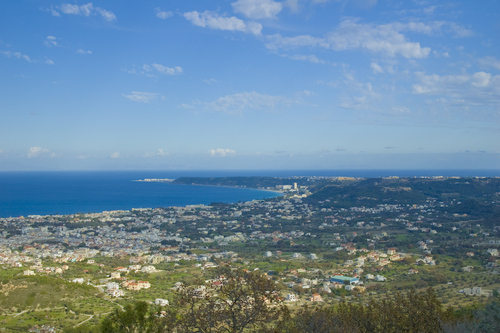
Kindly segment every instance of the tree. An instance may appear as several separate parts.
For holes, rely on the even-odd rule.
[[[240,269],[233,269],[228,266],[217,270],[214,278],[196,286],[187,287],[180,290],[180,299],[179,304],[182,310],[181,331],[195,331],[204,333],[219,332],[235,333],[267,329],[269,325],[277,325],[289,316],[288,310],[280,296],[277,284],[266,276],[258,272],[247,272]]]
[[[175,328],[177,324],[176,313],[171,310],[161,312],[149,307],[148,303],[142,301],[132,304],[127,304],[123,311],[118,309],[104,319],[101,324],[101,333],[149,333],[174,332]]]

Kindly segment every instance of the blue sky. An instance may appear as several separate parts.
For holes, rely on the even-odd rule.
[[[147,1],[77,1],[17,0],[0,2],[0,170],[188,169],[258,169],[483,168],[500,169],[500,3],[494,0],[472,1],[319,0]]]

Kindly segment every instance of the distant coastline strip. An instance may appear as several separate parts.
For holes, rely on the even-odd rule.
[[[153,178],[148,178],[144,179],[136,180],[133,181],[140,182],[172,182],[176,179],[171,179],[165,178],[161,179]]]

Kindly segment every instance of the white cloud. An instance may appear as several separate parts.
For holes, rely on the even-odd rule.
[[[473,31],[470,30],[458,25],[455,23],[451,22],[450,24],[449,22],[450,30],[455,33],[455,37],[460,37],[458,38],[466,37],[470,37],[474,35]]]
[[[374,73],[378,74],[386,72],[384,70],[381,66],[376,63],[372,62],[370,67],[371,67]]]
[[[500,60],[499,60],[494,57],[489,56],[481,59],[479,59],[479,64],[486,67],[491,68],[491,67],[496,69],[500,70]]]
[[[92,3],[88,3],[84,5],[63,4],[57,8],[63,13],[69,15],[76,15],[88,17],[92,15],[98,15],[102,16],[105,20],[110,22],[116,20],[115,14],[110,11],[104,9],[99,7],[94,7]],[[52,16],[60,16],[58,12],[52,9]]]
[[[27,153],[27,157],[30,158],[35,158],[41,156],[41,155],[50,153],[50,150],[35,146],[36,147],[30,147]]]
[[[150,152],[143,155],[145,157],[159,157],[168,156],[169,154],[170,153],[166,152],[162,149],[159,149],[155,152]]]
[[[79,5],[66,4],[62,4],[59,8],[64,14],[81,15],[85,16],[89,16],[91,13],[93,9],[93,4],[91,3],[87,3],[89,4],[78,6]]]
[[[75,51],[77,52],[75,53],[80,54],[92,54],[92,51],[88,50],[79,49]]]
[[[123,96],[132,101],[137,102],[145,103],[149,103],[158,99],[164,99],[164,96],[160,94],[156,93],[142,92],[131,92],[131,93],[127,95],[123,94]]]
[[[358,23],[354,20],[345,20],[339,24],[338,28],[327,36],[326,40],[331,48],[338,51],[355,49],[359,48],[368,50],[375,53],[382,53],[388,56],[392,57],[400,55],[406,58],[424,58],[428,56],[431,49],[426,47],[422,48],[419,43],[411,42],[407,41],[405,36],[398,31],[393,25],[382,25],[362,24]]]
[[[114,159],[120,158],[120,152],[114,152],[110,154],[109,157],[109,158]]]
[[[56,39],[56,37],[52,36],[47,36],[45,41],[44,42],[44,43],[47,47],[58,46]]]
[[[210,110],[232,114],[239,114],[245,109],[249,108],[254,109],[263,109],[270,110],[283,105],[290,105],[293,103],[298,102],[282,96],[275,96],[256,93],[258,92],[245,92],[221,97],[215,101],[206,104],[207,108]]]
[[[164,11],[159,8],[157,8],[155,9],[156,13],[156,16],[161,19],[166,19],[173,16],[174,15],[173,12],[169,11]]]
[[[483,72],[478,72],[471,74],[449,75],[439,75],[435,74],[427,75],[418,71],[416,74],[417,82],[412,87],[412,93],[419,95],[427,95],[429,99],[428,102],[432,105],[445,105],[448,109],[453,108],[461,110],[468,113],[472,117],[481,117],[479,116],[488,117],[490,123],[498,114],[498,106],[500,103],[500,75],[493,76],[489,73]],[[482,111],[486,111],[483,115]]]
[[[97,7],[96,6],[96,10],[106,21],[110,22],[116,20],[116,18],[115,14],[110,11],[108,11],[104,9]]]
[[[267,37],[269,41],[267,45],[268,49],[275,51],[279,49],[292,49],[302,47],[319,47],[336,51],[352,50],[357,49],[364,49],[374,53],[380,53],[389,57],[402,56],[406,58],[426,58],[429,54],[431,49],[427,47],[421,47],[419,42],[410,42],[400,31],[408,28],[408,25],[396,24],[379,25],[358,23],[355,19],[346,19],[339,24],[339,26],[325,37],[316,37],[308,35],[301,35],[293,37],[284,37],[278,34]]]
[[[146,64],[142,65],[141,70],[137,70],[134,68],[129,70],[125,69],[122,70],[130,74],[141,75],[158,78],[158,74],[165,75],[179,75],[183,73],[182,67],[178,66],[173,67],[169,67],[156,63],[151,64]]]
[[[50,59],[48,59],[44,62],[49,65],[54,65],[54,61]]]
[[[180,74],[183,72],[182,68],[178,66],[174,67],[168,67],[155,63],[150,66],[153,68],[158,72],[161,74],[168,75],[173,75]]]
[[[298,55],[286,56],[286,55],[284,56],[294,60],[305,61],[313,63],[322,64],[326,63],[324,62],[326,61],[321,60],[314,55]]]
[[[282,3],[271,0],[239,0],[231,4],[234,10],[234,11],[242,14],[249,18],[254,19],[275,18],[281,11],[283,7]]]
[[[254,22],[245,23],[244,21],[236,17],[223,17],[214,12],[208,11],[202,13],[195,11],[184,13],[184,17],[194,25],[202,27],[206,27],[217,30],[240,31],[240,32],[251,33],[257,35],[261,35],[262,26],[261,24]]]
[[[231,149],[226,149],[219,148],[215,149],[211,149],[209,152],[210,155],[216,157],[224,157],[230,155],[235,155],[236,153],[235,151]]]
[[[458,75],[447,75],[441,76],[436,74],[426,75],[421,72],[416,72],[416,76],[419,81],[418,84],[413,85],[413,92],[417,94],[436,94],[441,93],[458,94],[462,94],[464,89],[470,89],[474,87],[479,88],[485,88],[489,86],[492,80],[492,77],[490,73],[481,72],[477,72],[471,75],[466,74]],[[494,76],[495,81],[499,81],[500,76]]]
[[[29,56],[25,54],[19,53],[21,52],[4,51],[0,51],[0,53],[9,58],[13,57],[19,59],[23,59],[28,62],[32,63],[33,62]]]
[[[51,8],[51,14],[56,17],[60,17],[60,13],[57,11],[52,7]]]
[[[477,72],[473,74],[471,80],[472,85],[476,87],[486,87],[489,85],[491,77],[491,74],[489,73],[481,72]]]

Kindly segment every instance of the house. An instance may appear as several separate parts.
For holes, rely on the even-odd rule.
[[[313,302],[322,302],[323,300],[321,296],[322,295],[320,295],[316,293],[315,293],[311,296],[310,301]]]
[[[387,255],[395,255],[397,250],[397,248],[389,248],[387,251]]]
[[[161,306],[167,306],[169,305],[169,301],[165,299],[162,299],[158,298],[156,299],[155,300],[155,304]]]
[[[106,292],[109,295],[113,297],[120,297],[125,295],[124,291],[120,289],[107,289]]]
[[[151,286],[149,282],[147,281],[138,281],[137,284],[138,284],[140,289],[149,289]]]
[[[385,277],[381,275],[377,275],[375,278],[375,280],[379,282],[383,282],[387,280],[386,277]]]
[[[108,283],[107,284],[107,290],[112,290],[119,289],[119,284],[115,282],[110,282]]]
[[[35,272],[31,270],[25,270],[24,272],[23,270],[23,275],[27,276],[34,275],[35,275]]]
[[[314,260],[318,259],[316,254],[314,253],[310,253],[309,258],[309,259]]]
[[[492,248],[491,248],[486,251],[492,256],[499,256],[499,252],[498,249]]]
[[[320,290],[323,292],[327,293],[331,293],[332,292],[330,288],[327,286],[323,286]]]
[[[293,293],[288,293],[285,299],[285,300],[289,302],[297,302],[299,300],[297,295]]]
[[[141,272],[147,273],[151,273],[156,272],[156,268],[154,266],[150,265],[151,266],[146,266],[142,267]]]

